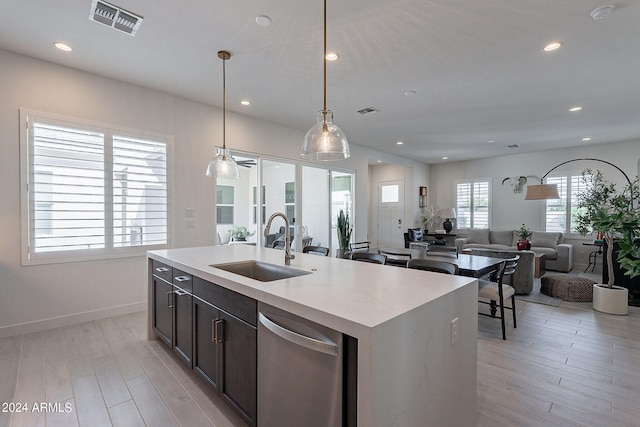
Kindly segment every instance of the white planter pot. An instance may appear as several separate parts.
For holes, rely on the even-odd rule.
[[[628,315],[628,289],[626,288],[614,285],[610,290],[606,284],[593,284],[593,309],[605,313],[617,315]]]

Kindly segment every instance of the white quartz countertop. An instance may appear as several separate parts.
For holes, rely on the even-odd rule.
[[[284,266],[284,251],[247,245],[224,245],[216,246],[148,251],[148,257],[171,265],[190,274],[250,297],[264,302],[356,337],[387,321],[437,299],[450,292],[473,282],[475,287],[475,279],[461,276],[453,276],[392,266],[386,266],[307,254],[296,253],[289,267],[310,272],[311,274],[268,282],[262,282],[212,267],[215,264],[253,260]]]

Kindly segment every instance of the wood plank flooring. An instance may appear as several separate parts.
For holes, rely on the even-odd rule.
[[[0,340],[0,404],[27,404],[26,412],[0,411],[0,426],[140,426],[227,427],[244,425],[215,395],[160,342],[146,340],[146,311]],[[477,426],[640,426],[640,308],[630,307],[630,316],[611,316],[592,311],[590,303],[562,303],[559,308],[518,301],[518,328],[507,327],[507,341],[502,341],[499,320],[479,316],[478,361]],[[41,410],[34,410],[33,405],[42,403],[50,404]]]

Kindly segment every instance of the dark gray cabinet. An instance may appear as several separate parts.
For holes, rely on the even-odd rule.
[[[177,269],[173,269],[173,332],[172,349],[190,366],[192,366],[193,337],[192,328],[193,321],[192,318],[193,307],[192,286],[192,276],[185,273]]]
[[[173,330],[173,286],[171,282],[166,279],[172,276],[172,268],[153,260],[152,290],[153,304],[153,313],[152,317],[153,329],[156,335],[169,346],[172,346]]]
[[[194,301],[193,305],[194,333],[193,367],[197,374],[210,384],[227,404],[231,407],[250,425],[256,425],[257,399],[257,331],[256,322],[257,304],[254,300],[196,277],[194,277]]]
[[[157,336],[174,350],[191,367],[193,346],[192,319],[193,301],[192,294],[192,276],[154,260],[152,264],[153,305],[154,309],[152,318],[154,331]]]

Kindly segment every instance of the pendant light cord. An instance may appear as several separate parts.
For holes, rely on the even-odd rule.
[[[222,126],[223,132],[223,152],[224,152],[223,156],[226,156],[226,65],[226,57],[223,56],[223,113],[223,122]]]
[[[324,48],[323,61],[324,67],[323,71],[324,71],[323,89],[324,105],[323,110],[326,111],[327,109],[327,101],[326,103],[327,95],[327,61],[326,57],[327,53],[327,0],[324,0],[324,25],[323,30],[324,34],[323,39],[324,37]],[[325,117],[326,119],[326,112]]]

